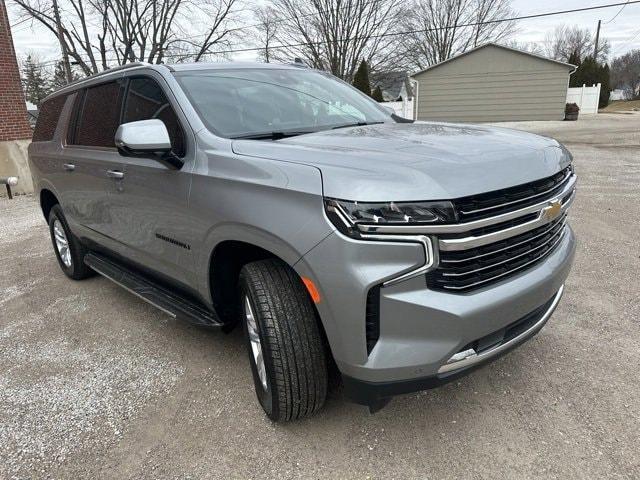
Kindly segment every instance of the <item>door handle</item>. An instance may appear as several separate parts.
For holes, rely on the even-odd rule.
[[[74,164],[66,163],[63,165],[64,170],[69,171],[73,171],[75,170],[75,166]]]
[[[120,171],[116,170],[108,170],[107,172],[107,176],[111,178],[117,179],[121,179],[124,178],[124,173]]]

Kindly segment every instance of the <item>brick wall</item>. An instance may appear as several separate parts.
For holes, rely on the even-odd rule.
[[[25,99],[21,86],[19,70],[14,49],[6,7],[4,0],[0,0],[0,141],[6,141],[31,138],[32,133],[27,118]]]

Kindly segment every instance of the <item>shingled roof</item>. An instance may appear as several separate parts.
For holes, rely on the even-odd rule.
[[[406,71],[387,71],[385,72],[376,72],[371,74],[371,84],[372,90],[379,86],[383,94],[385,101],[397,101],[401,95],[403,85],[405,86],[407,94],[409,97],[413,96],[408,74]]]

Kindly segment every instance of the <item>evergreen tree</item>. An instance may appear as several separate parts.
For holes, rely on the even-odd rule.
[[[610,91],[610,73],[608,64],[601,64],[591,57],[586,57],[578,66],[575,72],[571,75],[570,82],[570,87],[582,87],[582,85],[591,86],[600,83],[601,85],[599,104],[600,109],[608,105]]]
[[[576,71],[570,76],[569,87],[581,87],[583,83],[579,83],[580,79],[578,78],[580,74],[579,72],[582,61],[577,51],[575,51],[569,56],[568,63],[577,66]]]
[[[574,50],[569,57],[567,61],[567,63],[574,65],[577,67],[581,64],[581,59],[578,52]]]
[[[608,105],[611,91],[610,73],[610,69],[608,64],[604,64],[601,68],[600,75],[600,79],[601,87],[599,101],[599,108],[603,108]]]
[[[353,86],[367,95],[371,97],[371,88],[369,78],[368,66],[365,60],[362,60],[354,76]]]
[[[63,87],[63,86],[67,85],[66,75],[65,74],[64,65],[62,59],[56,63],[54,70],[53,76],[50,82],[50,86],[52,90],[56,90]]]
[[[23,65],[23,86],[26,100],[31,103],[37,105],[51,92],[44,74],[42,66],[29,54]]]
[[[382,102],[385,100],[384,99],[380,86],[376,86],[372,94],[372,98],[378,102]]]

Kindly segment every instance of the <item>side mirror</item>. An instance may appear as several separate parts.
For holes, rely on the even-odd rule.
[[[183,166],[183,162],[172,151],[171,143],[167,129],[163,122],[158,119],[150,119],[121,124],[118,128],[115,135],[115,144],[121,156],[153,158],[163,162],[174,168],[179,169]]]

